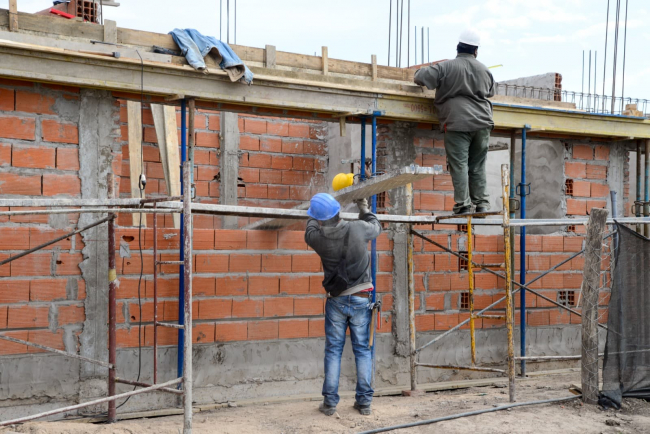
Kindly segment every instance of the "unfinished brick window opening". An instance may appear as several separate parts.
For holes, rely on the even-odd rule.
[[[468,252],[466,251],[460,251],[459,253],[462,257],[461,259],[459,256],[458,260],[459,270],[464,271],[468,270],[468,262],[467,258]]]
[[[466,292],[461,293],[460,309],[469,309],[469,294],[470,293]]]
[[[575,291],[559,291],[559,303],[565,306],[572,307],[576,306],[575,301]]]
[[[565,183],[565,191],[566,195],[572,196],[573,194],[573,189],[574,183],[573,179],[567,179]]]

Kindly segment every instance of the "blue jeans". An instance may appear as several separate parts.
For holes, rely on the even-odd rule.
[[[324,404],[331,406],[336,406],[340,398],[338,392],[341,358],[345,343],[346,331],[349,325],[351,341],[357,369],[356,402],[362,405],[367,405],[371,403],[374,392],[371,385],[372,375],[372,351],[368,348],[371,314],[369,299],[355,296],[342,296],[327,299],[325,314],[325,331],[326,339],[324,364],[325,376],[322,393],[324,397]]]

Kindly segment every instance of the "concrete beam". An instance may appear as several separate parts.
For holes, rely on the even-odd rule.
[[[190,95],[200,100],[238,105],[246,108],[263,107],[321,113],[366,113],[376,110],[385,111],[384,118],[417,122],[438,123],[434,110],[432,97],[418,86],[366,80],[336,76],[256,67],[250,67],[256,75],[255,84],[250,87],[230,82],[225,72],[216,69],[204,74],[186,66],[144,61],[144,94],[157,96]],[[0,45],[0,55],[3,61],[0,67],[0,76],[67,85],[139,93],[141,89],[140,75],[142,66],[139,61],[127,58],[117,59],[45,47],[38,47],[4,41]],[[608,115],[598,115],[566,110],[494,104],[495,127],[502,129],[519,129],[528,124],[535,130],[566,135],[597,137],[621,137],[650,138],[650,119]]]

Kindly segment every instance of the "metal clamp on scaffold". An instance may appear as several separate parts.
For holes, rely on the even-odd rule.
[[[510,198],[509,201],[509,209],[512,213],[514,211],[518,211],[520,208],[520,200],[515,198]]]
[[[523,184],[521,183],[516,186],[516,194],[520,196],[529,196],[531,193],[530,183]]]

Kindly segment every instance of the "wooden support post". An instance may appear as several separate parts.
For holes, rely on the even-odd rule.
[[[582,319],[582,356],[581,373],[583,402],[590,404],[597,404],[599,395],[598,386],[598,304],[601,268],[602,237],[606,228],[607,210],[592,207],[587,230],[582,289],[583,298]]]
[[[345,116],[341,116],[339,119],[340,127],[340,136],[343,137],[346,135],[346,118]]]
[[[180,163],[177,122],[176,117],[176,110],[174,106],[151,104],[151,108],[156,132],[167,192],[171,196],[181,196],[180,181]],[[173,214],[174,228],[180,229],[180,215]]]
[[[378,73],[377,72],[377,56],[373,54],[371,57],[372,71],[372,81],[376,81]]]
[[[322,67],[323,75],[328,75],[328,68],[329,64],[328,53],[328,47],[324,46],[322,48]]]
[[[117,44],[117,28],[116,21],[105,19],[104,22],[104,42],[115,44]]]
[[[276,68],[276,47],[272,45],[266,45],[265,48],[265,56],[264,60],[266,69],[267,68]]]
[[[9,0],[9,30],[15,32],[17,32],[19,28],[18,27],[18,19],[17,0]]]
[[[142,145],[142,126],[141,107],[139,102],[127,101],[128,138],[130,173],[131,198],[145,198],[145,192],[140,190],[139,182],[140,176],[143,172]],[[135,226],[142,224],[142,227],[146,227],[146,214],[133,214],[132,223]]]

